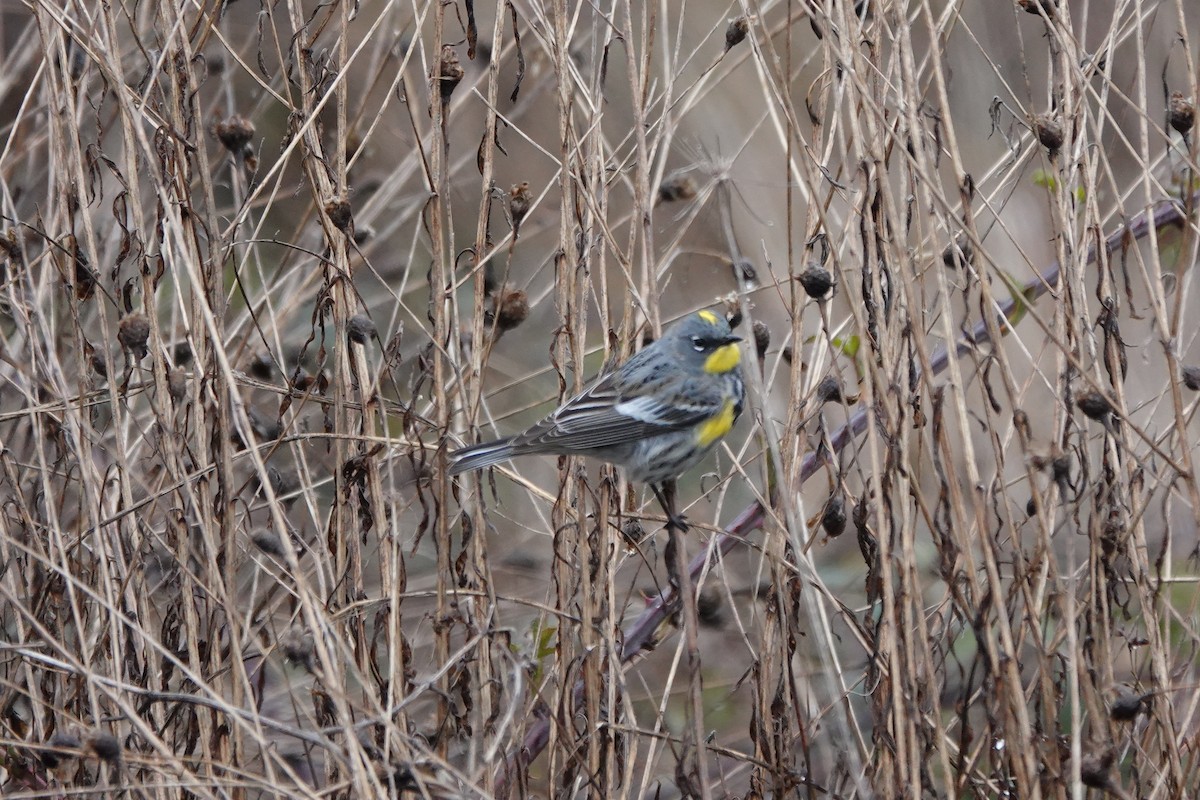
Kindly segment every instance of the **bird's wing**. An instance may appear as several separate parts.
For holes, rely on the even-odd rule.
[[[597,383],[565,404],[553,414],[513,439],[513,447],[519,451],[568,452],[617,446],[693,426],[709,418],[723,407],[724,399],[719,388],[690,382],[674,390],[664,399],[661,394],[623,391],[610,376]]]

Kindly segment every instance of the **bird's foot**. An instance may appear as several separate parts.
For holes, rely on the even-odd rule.
[[[673,480],[661,486],[651,483],[651,488],[659,502],[667,518],[667,529],[677,531],[681,533],[686,533],[689,527],[685,516],[676,510],[675,499],[675,489]]]

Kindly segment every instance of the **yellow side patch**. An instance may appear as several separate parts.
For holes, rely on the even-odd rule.
[[[729,343],[719,348],[707,357],[703,368],[707,374],[725,374],[736,368],[740,362],[740,350],[735,343]]]
[[[711,324],[715,325],[719,323],[719,319],[713,312],[706,310],[702,310],[696,313],[700,318]]]
[[[734,423],[734,404],[733,400],[727,400],[721,411],[698,427],[698,443],[703,447],[707,447],[728,433]]]

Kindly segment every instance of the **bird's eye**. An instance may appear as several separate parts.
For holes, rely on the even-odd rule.
[[[695,350],[699,352],[704,352],[707,348],[707,342],[702,338],[698,336],[691,336],[691,342]]]

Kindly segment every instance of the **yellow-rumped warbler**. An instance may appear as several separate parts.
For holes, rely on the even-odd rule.
[[[733,335],[725,318],[704,309],[682,319],[657,340],[616,369],[600,376],[585,390],[521,434],[461,449],[451,454],[450,475],[480,469],[515,456],[537,454],[589,456],[621,466],[630,480],[649,483],[673,523],[683,528],[682,520],[669,508],[660,485],[681,475],[701,460],[732,427],[743,408],[745,389],[740,369],[739,337]]]

